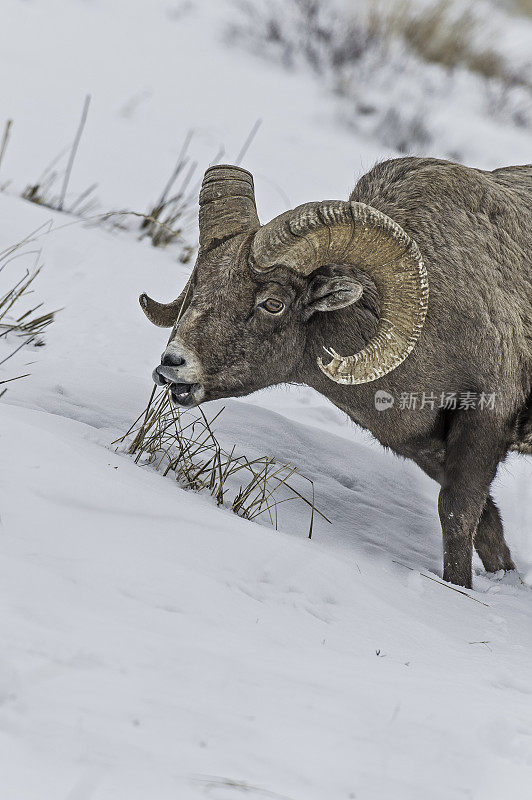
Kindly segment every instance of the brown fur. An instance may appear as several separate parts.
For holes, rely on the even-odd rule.
[[[471,562],[473,542],[487,570],[515,568],[502,532],[501,520],[489,493],[498,465],[511,447],[525,451],[532,440],[532,166],[512,167],[486,172],[435,159],[405,158],[380,163],[358,182],[350,199],[367,203],[393,218],[417,242],[427,268],[430,290],[428,315],[418,343],[402,365],[373,383],[346,387],[333,382],[320,371],[315,361],[327,345],[344,354],[362,349],[376,329],[379,307],[375,286],[362,270],[327,264],[307,279],[282,266],[266,276],[251,274],[247,264],[251,236],[242,233],[207,252],[200,252],[194,275],[192,303],[170,339],[177,348],[180,342],[201,362],[203,399],[243,395],[266,386],[284,382],[303,383],[315,388],[397,454],[410,458],[441,485],[439,508],[444,544],[444,578],[471,587]],[[497,393],[495,409],[447,410],[437,406],[410,411],[400,409],[400,395],[426,392],[439,396],[443,392]],[[341,274],[364,287],[359,301],[341,308],[317,304],[317,286]],[[256,305],[266,297],[280,298],[287,307],[281,316],[270,315]],[[375,407],[375,391],[385,390],[395,398],[394,406],[382,412]]]

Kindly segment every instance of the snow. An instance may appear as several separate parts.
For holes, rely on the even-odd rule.
[[[72,178],[73,193],[98,180],[101,206],[145,209],[166,180],[188,128],[195,128],[194,156],[204,168],[223,142],[228,162],[234,158],[256,118],[264,122],[243,164],[255,173],[259,211],[264,220],[291,205],[318,197],[345,197],[357,176],[390,151],[338,125],[336,101],[305,71],[287,72],[223,40],[223,24],[235,7],[220,3],[75,2],[6,0],[0,59],[1,73],[17,77],[3,84],[3,110],[16,123],[0,177],[14,181],[0,197],[0,251],[36,230],[35,241],[0,276],[8,285],[15,273],[34,263],[36,248],[44,267],[35,284],[35,297],[59,312],[42,348],[26,348],[2,367],[11,374],[29,371],[32,376],[12,384],[2,401],[0,421],[0,798],[8,800],[104,800],[268,798],[356,800],[491,800],[532,791],[532,590],[532,459],[513,457],[501,468],[495,490],[520,576],[486,575],[475,560],[474,590],[462,595],[440,581],[441,541],[436,510],[437,487],[412,464],[387,453],[317,394],[303,388],[278,388],[205,406],[211,416],[223,406],[216,434],[249,453],[271,453],[294,464],[315,483],[317,503],[333,524],[317,519],[312,540],[307,539],[308,516],[299,504],[284,505],[278,530],[241,519],[204,496],[185,491],[111,446],[142,409],[151,389],[150,375],[167,337],[144,320],[136,299],[144,288],[157,298],[174,297],[189,273],[170,250],[155,249],[129,232],[82,225],[79,220],[22,201],[17,195],[72,138],[85,93],[92,94],[91,110]],[[489,142],[479,142],[479,160],[512,161],[513,131],[508,132],[507,154],[487,152]],[[139,103],[124,116],[123,107],[136,96]]]

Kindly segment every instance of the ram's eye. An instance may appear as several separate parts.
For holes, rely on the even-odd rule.
[[[275,314],[280,313],[284,308],[284,303],[276,299],[272,298],[268,298],[259,305],[270,313]]]

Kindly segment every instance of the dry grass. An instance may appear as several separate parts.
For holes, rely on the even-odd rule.
[[[61,152],[45,170],[38,180],[28,185],[22,192],[22,198],[30,202],[55,210],[82,217],[87,217],[95,211],[98,204],[93,196],[98,184],[91,185],[74,198],[69,204],[65,205],[71,174],[81,138],[86,122],[91,99],[89,94],[85,99],[79,124],[72,145]],[[62,161],[66,155],[67,159],[64,169],[60,170],[57,167]]]
[[[11,129],[12,125],[12,120],[8,119],[5,124],[4,131],[0,145],[0,168],[1,170],[2,163],[8,143]]]
[[[333,91],[345,98],[345,120],[366,137],[374,137],[386,146],[404,153],[421,155],[430,152],[435,141],[440,155],[462,161],[463,155],[455,143],[448,151],[444,142],[437,143],[438,131],[431,128],[427,109],[433,108],[435,96],[445,97],[450,108],[459,106],[465,85],[479,97],[483,113],[519,127],[532,127],[532,77],[530,67],[523,59],[512,61],[497,47],[497,30],[484,5],[475,3],[470,6],[456,0],[354,0],[349,3],[335,3],[330,0],[271,0],[267,5],[248,0],[239,0],[241,15],[228,28],[229,43],[237,42],[282,64],[289,69],[305,64],[328,82]]]
[[[140,225],[141,239],[148,236],[154,246],[166,247],[169,243],[179,243],[179,260],[183,263],[187,263],[191,258],[194,252],[194,248],[187,244],[184,234],[186,228],[195,212],[196,204],[197,186],[191,185],[198,166],[197,162],[190,160],[187,153],[192,137],[192,131],[186,136],[173,171],[159,198],[144,217]]]
[[[52,161],[37,180],[27,185],[21,194],[22,198],[32,203],[71,215],[93,224],[108,222],[114,229],[131,230],[125,218],[130,217],[136,218],[141,240],[147,237],[156,248],[174,245],[178,252],[178,260],[182,263],[189,263],[197,248],[191,244],[191,230],[195,230],[197,214],[197,201],[201,180],[197,175],[198,162],[190,160],[188,152],[193,136],[192,132],[188,133],[179,152],[176,163],[157,200],[143,213],[127,209],[97,213],[98,205],[94,195],[98,184],[93,184],[79,194],[67,200],[70,178],[88,115],[91,97],[86,96],[80,120],[73,142]],[[252,126],[234,162],[239,165],[254,139],[261,123],[260,118]],[[0,169],[6,151],[13,123],[8,119],[0,140]],[[225,153],[223,145],[209,164],[219,163]],[[4,190],[8,184],[0,185],[0,191]]]
[[[90,97],[85,102],[75,139],[71,147],[61,152],[45,170],[36,182],[29,184],[22,193],[22,198],[30,202],[75,216],[92,223],[110,222],[113,227],[129,230],[124,220],[128,216],[140,219],[140,238],[149,237],[154,246],[165,246],[175,243],[178,247],[178,259],[183,263],[188,263],[194,252],[194,247],[189,244],[184,231],[192,224],[196,211],[197,186],[189,187],[197,167],[196,162],[190,163],[186,153],[191,136],[186,139],[173,172],[158,200],[146,214],[128,210],[94,214],[99,205],[93,196],[98,184],[93,184],[67,203],[67,192],[71,173],[88,112]],[[6,148],[11,122],[8,122],[0,148],[0,164]],[[58,167],[68,155],[68,160],[63,170]],[[178,178],[181,182],[175,187]]]
[[[358,62],[369,49],[378,49],[385,60],[391,42],[402,41],[408,50],[424,62],[438,64],[450,70],[461,66],[487,79],[495,78],[529,85],[530,81],[527,75],[514,73],[502,55],[495,50],[486,31],[486,23],[472,7],[465,8],[454,0],[433,0],[424,6],[413,0],[377,0],[365,4],[353,0],[351,10],[348,5],[340,18],[327,0],[290,0],[283,5],[283,11],[292,18],[293,28],[279,15],[279,8],[257,7],[246,0],[242,0],[241,4],[250,26],[232,26],[232,35],[253,35],[279,47],[285,64],[291,65],[298,54],[302,54],[318,73],[330,66],[337,69]],[[523,6],[532,5],[532,0],[518,0]],[[491,39],[496,38],[493,30]]]
[[[148,405],[128,431],[112,444],[127,444],[127,452],[134,457],[136,463],[152,465],[164,475],[172,473],[181,486],[198,492],[207,491],[219,505],[225,505],[241,517],[252,520],[264,514],[277,529],[278,519],[278,506],[296,500],[309,508],[309,522],[308,537],[311,539],[315,513],[327,519],[315,506],[313,481],[303,476],[291,464],[278,462],[274,457],[267,455],[255,458],[235,454],[236,445],[228,452],[223,449],[214,433],[212,425],[221,413],[209,421],[201,408],[183,411],[173,406],[168,388],[158,390],[154,387]],[[294,478],[308,482],[310,497],[306,496],[294,486]]]
[[[28,201],[53,210],[60,210],[66,213],[83,218],[88,218],[95,212],[98,207],[94,194],[98,184],[93,184],[74,198],[70,204],[64,207],[59,208],[60,196],[56,191],[58,183],[62,183],[64,179],[64,174],[48,168],[35,183],[30,184],[23,190],[21,197]]]
[[[480,23],[478,17],[470,7],[458,11],[454,0],[439,0],[423,9],[410,0],[402,0],[390,6],[377,5],[370,10],[368,22],[368,29],[370,37],[378,37],[388,42],[394,38],[400,38],[422,61],[438,64],[448,69],[463,67],[486,78],[499,78],[506,81],[510,79],[510,71],[504,59],[490,46],[478,46],[477,35]]]
[[[142,239],[146,236],[150,238],[154,246],[166,247],[169,243],[179,243],[179,260],[183,263],[189,263],[196,249],[187,244],[186,231],[195,219],[197,212],[197,197],[200,185],[200,180],[192,182],[197,173],[198,162],[189,160],[188,151],[194,132],[189,131],[180,150],[174,169],[159,198],[144,216],[140,226]],[[240,164],[251,144],[261,124],[260,118],[254,123],[234,163]],[[222,146],[209,165],[218,164],[226,152]]]
[[[512,0],[512,4],[516,11],[525,15],[532,16],[532,0]]]
[[[18,310],[20,303],[27,299],[33,289],[33,282],[41,270],[39,263],[40,254],[26,248],[33,240],[37,231],[26,239],[0,252],[0,274],[10,264],[20,257],[31,257],[36,256],[35,265],[32,271],[26,269],[23,275],[0,298],[0,340],[6,340],[10,334],[22,339],[9,353],[0,360],[0,366],[4,364],[18,352],[26,346],[44,346],[43,335],[48,326],[54,321],[55,312],[48,312],[42,313],[42,303],[32,306],[19,314]],[[25,374],[0,380],[0,385],[4,385],[27,375]],[[7,390],[5,386],[0,392],[1,397]]]

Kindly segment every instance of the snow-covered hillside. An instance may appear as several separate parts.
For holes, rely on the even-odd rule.
[[[225,1],[51,0],[5,0],[0,35],[1,117],[15,120],[1,169],[0,185],[12,181],[0,197],[0,251],[38,231],[21,256],[0,273],[0,297],[42,250],[34,297],[59,313],[46,333],[46,347],[25,348],[1,367],[0,379],[26,371],[32,375],[9,386],[0,408],[0,800],[229,800],[240,797],[286,800],[498,800],[532,793],[532,459],[511,457],[500,471],[495,490],[520,576],[487,576],[475,560],[474,590],[461,594],[440,582],[441,539],[436,509],[437,487],[413,465],[388,454],[323,399],[306,388],[279,388],[205,407],[210,416],[225,405],[215,430],[247,452],[271,453],[294,464],[315,483],[317,505],[333,523],[317,519],[312,540],[306,539],[308,515],[300,504],[284,505],[279,528],[248,522],[141,466],[111,446],[144,407],[166,333],[147,324],[136,302],[141,290],[165,300],[184,285],[189,267],[178,264],[175,251],[155,249],[132,232],[93,224],[25,202],[18,196],[74,136],[85,94],[93,100],[69,187],[73,195],[97,181],[101,207],[145,210],[158,196],[189,128],[195,131],[190,148],[202,171],[223,146],[228,163],[235,159],[256,119],[263,123],[243,162],[254,174],[262,220],[310,198],[346,197],[356,177],[393,151],[340,125],[339,101],[305,69],[287,71],[228,40],[223,31],[238,9]],[[504,153],[498,137],[478,140],[478,165],[493,166],[531,158],[522,130],[509,129]],[[0,340],[0,360],[18,343]]]

